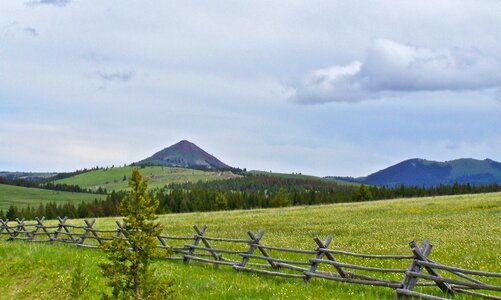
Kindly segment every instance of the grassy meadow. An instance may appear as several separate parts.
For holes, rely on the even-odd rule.
[[[389,200],[371,202],[238,211],[162,215],[159,219],[165,226],[164,232],[168,235],[190,236],[194,234],[192,224],[208,225],[206,236],[246,238],[246,230],[265,229],[265,234],[262,240],[263,245],[303,249],[316,248],[311,238],[317,235],[322,238],[332,234],[334,238],[330,248],[366,253],[385,254],[410,254],[408,241],[428,239],[434,246],[430,257],[438,262],[467,268],[501,272],[501,193]],[[235,272],[231,267],[202,264],[193,261],[186,265],[179,261],[158,260],[154,263],[158,270],[176,278],[177,299],[394,299],[395,291],[390,288],[365,286],[336,282],[315,278],[308,284],[303,284],[300,279],[287,279],[255,274]],[[79,258],[83,260],[85,271],[91,282],[82,299],[99,299],[102,290],[107,289],[96,264],[105,259],[105,254],[98,250],[77,248],[69,244],[32,244],[21,241],[7,242],[0,239],[0,288],[2,299],[62,299],[69,298],[67,290],[75,263]],[[343,262],[357,262],[369,266],[407,268],[408,261],[392,263],[336,255],[337,259]],[[96,220],[96,228],[114,228],[114,217]],[[306,260],[312,256],[296,254],[278,257]],[[419,290],[441,295],[439,288],[419,287]],[[227,248],[227,244],[212,242],[213,248]],[[71,220],[73,224],[83,224],[82,220]],[[474,299],[460,295],[455,299]],[[246,246],[233,246],[243,250]],[[182,241],[171,245],[183,245]],[[325,271],[334,271],[326,266]],[[279,255],[270,250],[272,256]]]
[[[55,181],[55,183],[73,185],[77,185],[83,188],[96,189],[100,187],[105,188],[109,191],[116,190],[123,190],[128,188],[128,179],[132,171],[133,167],[128,166],[124,167],[115,167],[99,170],[91,171],[67,178]],[[224,179],[233,176],[227,173],[205,171],[172,167],[153,166],[140,169],[142,175],[150,177],[149,188],[162,187],[166,184],[173,183],[196,182],[200,180],[204,181]],[[124,176],[127,178],[125,181]]]
[[[83,201],[92,201],[95,199],[100,199],[105,197],[105,195],[82,193],[78,193],[31,188],[0,184],[0,209],[7,210],[11,204],[20,208],[29,205],[37,207],[41,203],[55,202],[59,204],[70,202],[77,204]]]

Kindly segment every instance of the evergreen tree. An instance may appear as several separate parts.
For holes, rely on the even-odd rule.
[[[8,211],[7,209],[6,216],[5,214],[6,219],[13,220],[17,217],[19,213],[17,208],[15,206],[11,205],[10,204]]]
[[[108,284],[112,287],[112,297],[120,299],[157,299],[160,295],[165,298],[173,295],[173,281],[158,277],[150,267],[150,263],[156,249],[156,238],[161,229],[160,224],[156,220],[155,210],[158,206],[158,200],[152,200],[147,192],[148,178],[143,179],[136,167],[132,172],[129,186],[132,190],[127,193],[120,206],[120,212],[124,217],[124,226],[126,230],[122,231],[123,237],[116,238],[104,247],[109,253],[109,261],[100,265],[104,275],[109,280]]]
[[[277,193],[276,193],[271,197],[270,204],[274,207],[280,207],[291,206],[292,204],[292,200],[288,193],[286,192],[284,188],[280,188]]]
[[[215,206],[216,210],[224,210],[228,209],[228,200],[224,194],[220,192],[220,193],[217,194],[215,200]]]
[[[373,197],[371,192],[369,188],[363,184],[362,184],[354,190],[354,197],[355,201],[368,201],[372,200]]]

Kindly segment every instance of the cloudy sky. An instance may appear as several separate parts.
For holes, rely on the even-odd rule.
[[[119,165],[140,160],[182,139],[190,140],[230,165],[243,168],[324,175],[362,176],[403,160],[416,157],[437,160],[448,160],[464,157],[501,159],[501,1],[188,1],[18,0],[0,2],[0,170],[21,171],[68,171],[85,167]]]

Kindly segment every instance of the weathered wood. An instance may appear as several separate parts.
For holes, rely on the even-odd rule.
[[[202,237],[207,240],[210,241],[219,241],[226,242],[241,243],[248,244],[252,242],[252,240],[241,239],[231,238],[222,238],[214,237],[200,236],[202,239]]]
[[[325,251],[321,251],[320,249],[324,249],[328,247],[330,244],[332,240],[332,236],[328,235],[330,236],[327,236],[325,242],[322,243],[318,237],[313,238],[313,239],[317,244],[318,246],[315,259],[319,260],[323,258],[326,253]],[[311,267],[310,265],[309,273],[315,273],[319,265],[319,262],[311,262]],[[310,281],[312,277],[305,273],[304,282],[306,283]]]
[[[408,297],[406,296],[416,297],[421,299],[434,300],[448,300],[450,299],[434,296],[417,292],[405,289],[396,289],[397,295],[403,296]]]
[[[307,276],[323,278],[326,279],[343,282],[354,283],[366,285],[382,286],[387,287],[395,288],[399,288],[403,285],[401,283],[395,282],[384,281],[368,280],[359,279],[344,277],[345,278],[338,276],[323,274],[325,273],[311,272],[308,271],[303,273]]]
[[[14,227],[10,233],[11,233],[9,238],[7,239],[8,241],[16,239],[21,232],[22,231],[26,231],[26,228],[24,228],[24,218],[20,219],[16,218],[15,220],[18,224]]]
[[[304,276],[305,275],[293,274],[280,272],[268,271],[269,270],[254,269],[237,265],[233,265],[233,268],[238,271],[244,271],[262,274],[277,276],[285,277],[298,278],[303,278]]]
[[[445,278],[438,276],[425,274],[417,272],[407,271],[407,275],[408,274],[415,277],[422,278],[435,281],[436,282],[449,283],[454,284],[486,290],[501,291],[501,286],[496,286],[488,284],[479,284],[467,281],[463,281],[455,279],[449,278]]]
[[[305,254],[316,254],[317,252],[318,251],[310,250],[303,250],[290,248],[272,247],[274,246],[259,245],[263,248],[269,250],[274,250],[283,252],[287,252]]]
[[[102,242],[100,238],[95,231],[92,231],[93,228],[92,228],[95,223],[96,220],[94,219],[93,218],[90,222],[88,219],[84,219],[85,224],[86,222],[87,227],[83,228],[85,229],[85,233],[81,235],[80,244],[83,244],[86,238],[90,238],[88,232],[92,233],[94,239],[95,238],[97,240],[100,245],[102,245]]]
[[[41,218],[35,217],[35,219],[37,223],[37,228],[33,237],[33,240],[38,233],[40,229],[44,232],[44,233],[48,238],[50,242],[51,239],[51,235],[48,231],[46,227],[45,227],[43,223],[45,219],[45,216],[44,216]]]
[[[473,275],[484,276],[501,278],[501,273],[493,272],[487,272],[475,270],[466,269],[462,268],[445,265],[435,262],[433,262],[430,260],[426,261],[416,261],[416,263],[423,266],[432,268],[445,270],[450,272],[454,271]]]
[[[195,238],[191,237],[176,236],[172,236],[158,235],[161,237],[165,239],[172,240],[192,240]]]
[[[492,295],[489,295],[477,292],[470,291],[463,289],[454,289],[455,292],[457,292],[461,293],[478,297],[487,299],[500,300],[501,300],[501,297]]]
[[[414,288],[418,280],[418,278],[410,275],[406,273],[406,275],[402,283],[402,289],[412,291]],[[431,253],[432,245],[426,240],[424,240],[421,245],[420,252],[422,256],[426,257]],[[422,266],[416,264],[416,260],[413,260],[410,265],[408,269],[413,272],[421,272]],[[397,293],[398,299],[408,299],[408,295],[404,293]],[[413,241],[408,244],[412,249],[417,247],[416,241]]]
[[[207,228],[207,225],[203,225],[202,229],[197,230],[198,235],[195,235],[193,245],[198,246],[199,243],[201,239],[199,236],[203,234]],[[188,257],[193,255],[195,252],[195,248],[190,248],[187,256],[185,254],[184,260],[183,260],[185,264],[189,263],[190,258]]]
[[[302,272],[310,270],[307,268],[300,267],[290,264],[278,262],[276,262],[276,263],[279,267],[284,268],[290,269],[296,271]]]
[[[423,255],[420,250],[414,242],[412,249],[412,251],[418,260],[417,264],[420,261],[427,261],[427,255]],[[447,283],[439,281],[436,281],[438,287],[444,292],[452,295],[455,293],[452,289]],[[425,268],[429,274],[430,274],[437,277],[441,277],[439,273],[432,268],[425,266]]]
[[[207,239],[202,235],[206,232],[201,232],[197,225],[193,225],[193,227],[198,235],[200,235],[200,237],[203,243],[209,250],[206,251],[209,251],[211,253],[216,260],[220,260],[221,255],[214,250],[211,246]],[[210,250],[211,249],[213,250]]]
[[[271,257],[262,256],[260,255],[248,254],[244,252],[239,254],[241,255],[240,256],[246,257],[259,259],[276,262],[279,263],[293,264],[304,265],[310,265],[310,263],[308,262],[306,262],[291,260],[280,259]]]
[[[99,248],[99,246],[98,245],[82,244],[76,244],[77,247],[93,248]]]
[[[387,268],[369,267],[352,264],[345,263],[341,263],[336,261],[327,260],[319,259],[310,259],[310,262],[314,262],[323,263],[335,266],[346,268],[355,269],[359,270],[372,271],[384,273],[405,273],[407,269],[397,269]]]
[[[223,265],[235,265],[236,263],[229,262],[218,260],[207,259],[203,258],[193,255],[186,255],[183,257],[193,260],[208,263],[218,264]]]
[[[253,254],[253,253],[257,247],[261,239],[264,234],[264,232],[263,230],[259,230],[257,234],[258,235],[254,235],[250,230],[247,232],[253,241],[253,242],[249,247],[249,249],[244,253],[249,254]],[[248,262],[250,258],[248,257],[244,257],[239,265],[239,266],[244,267]]]
[[[385,255],[367,254],[357,253],[339,250],[327,249],[318,249],[332,254],[338,254],[351,256],[365,258],[387,259],[413,259],[414,257],[415,256],[405,255]]]
[[[199,250],[201,250],[211,252],[216,252],[234,254],[243,254],[246,252],[242,251],[232,250],[220,249],[204,247],[194,245],[190,244],[185,244],[184,246],[189,249],[192,248]]]

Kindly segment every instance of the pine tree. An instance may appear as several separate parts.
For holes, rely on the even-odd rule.
[[[109,253],[109,261],[100,265],[104,275],[109,280],[108,284],[112,287],[112,297],[119,299],[155,299],[160,296],[165,299],[173,295],[173,281],[156,276],[154,271],[150,267],[150,263],[156,249],[156,237],[162,229],[156,219],[155,211],[158,206],[158,200],[152,200],[147,192],[148,178],[143,179],[136,167],[132,172],[129,186],[132,190],[127,193],[120,206],[120,212],[124,217],[124,226],[126,230],[122,231],[123,236],[115,239],[104,247]]]
[[[224,210],[228,209],[228,200],[224,194],[220,192],[216,195],[215,200],[215,206],[216,210]]]
[[[276,193],[271,197],[270,204],[274,207],[280,207],[291,206],[292,204],[292,200],[288,193],[286,192],[284,188],[280,188],[277,193]]]
[[[354,197],[355,201],[368,201],[372,200],[373,197],[371,192],[369,188],[363,184],[362,184],[354,190]]]

